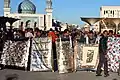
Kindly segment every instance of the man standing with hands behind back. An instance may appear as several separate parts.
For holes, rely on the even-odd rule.
[[[100,38],[99,51],[99,62],[96,73],[96,76],[103,76],[101,74],[102,70],[101,69],[103,66],[104,64],[104,77],[108,77],[109,76],[108,72],[108,68],[107,57],[107,44],[108,36],[108,32],[105,30],[103,33],[103,35],[101,39]]]

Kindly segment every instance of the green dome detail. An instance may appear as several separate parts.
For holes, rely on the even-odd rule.
[[[31,14],[35,14],[36,12],[36,6],[29,0],[25,0],[19,4],[18,9],[18,13],[23,13],[28,14],[26,13]]]

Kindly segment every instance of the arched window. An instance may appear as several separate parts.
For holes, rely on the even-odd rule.
[[[113,11],[113,16],[114,14],[114,9]]]
[[[105,12],[108,13],[108,11]]]
[[[29,23],[32,21],[28,20],[27,19],[26,23],[25,27],[27,27],[31,25]]]
[[[37,22],[34,23],[34,28],[38,27],[37,26]]]
[[[112,9],[111,11],[111,15],[113,13]]]
[[[105,11],[104,9],[104,16],[106,12]]]
[[[22,31],[23,27],[23,22],[21,22],[20,24],[20,28]]]
[[[22,21],[20,25],[23,26],[23,22]]]

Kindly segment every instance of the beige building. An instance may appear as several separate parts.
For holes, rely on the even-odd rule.
[[[18,5],[18,9],[17,13],[11,13],[11,11],[10,2],[13,0],[4,0],[4,16],[7,17],[9,17],[21,19],[13,24],[14,28],[18,28],[22,29],[20,28],[24,29],[29,28],[33,28],[38,27],[38,28],[43,30],[44,29],[46,28],[46,30],[50,30],[48,29],[52,28],[52,10],[53,12],[52,5],[52,1],[50,0],[46,0],[46,5],[47,5],[45,9],[46,13],[47,14],[42,14],[36,13],[36,6],[29,0],[24,0]]]
[[[102,30],[112,30],[117,33],[118,33],[118,32],[120,29],[120,19],[119,21],[120,15],[120,6],[102,6],[100,9],[100,17],[103,18],[112,18],[110,19],[109,19],[106,21],[103,20],[100,25]]]
[[[100,17],[101,17],[104,18],[102,17],[107,18],[120,18],[120,6],[102,6],[100,9]]]

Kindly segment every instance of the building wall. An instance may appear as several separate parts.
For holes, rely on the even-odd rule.
[[[120,18],[120,6],[102,6],[100,9],[100,17],[105,18]],[[111,29],[117,33],[119,29],[118,29],[120,26],[115,27],[113,30],[113,28],[109,28],[101,30],[101,31],[106,30],[111,30]],[[113,23],[114,23],[114,22],[113,21]],[[107,26],[108,26],[108,25],[107,24]]]
[[[29,25],[30,23],[30,25],[26,27],[34,28],[34,23],[36,22],[37,23],[36,27],[38,27],[38,28],[43,30],[45,25],[44,22],[44,18],[45,20],[44,15],[45,14],[23,14],[13,13],[15,14],[10,14],[6,16],[9,17],[21,19],[21,20],[18,21],[13,24],[13,25],[15,28],[19,28],[22,21],[23,23],[23,27],[25,30],[26,22],[30,20]]]
[[[51,27],[52,29],[52,11],[54,10],[50,9],[47,9],[46,7],[46,22],[45,20],[46,26],[46,30],[50,30]]]
[[[4,0],[4,15],[5,17],[9,17],[21,19],[21,20],[18,21],[13,24],[14,27],[15,25],[15,28],[19,28],[20,23],[23,22],[23,23],[27,21],[26,20],[30,19],[31,21],[31,23],[29,24],[31,24],[30,27],[33,28],[32,26],[34,25],[32,24],[33,22],[37,22],[37,24],[38,22],[37,27],[40,27],[38,28],[43,30],[45,26],[47,31],[48,30],[51,28],[52,28],[52,10],[53,12],[52,5],[52,0],[46,0],[46,4],[47,6],[45,10],[46,10],[46,14],[25,14],[11,13],[11,9],[10,4],[11,0]]]
[[[104,17],[107,18],[105,17],[112,18],[120,18],[120,6],[102,6],[100,9],[100,17]]]

